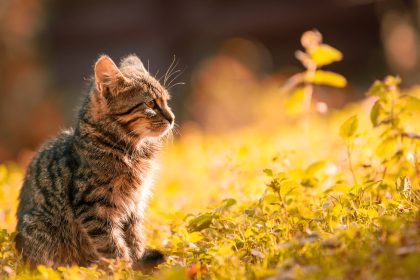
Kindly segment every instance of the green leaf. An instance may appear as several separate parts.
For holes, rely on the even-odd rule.
[[[384,85],[382,81],[376,80],[372,85],[368,91],[368,94],[374,96],[378,96],[382,95],[385,91],[386,90]]]
[[[263,169],[263,171],[267,176],[272,177],[273,177],[273,171],[270,169]]]
[[[397,86],[401,83],[401,79],[398,77],[392,76],[388,76],[382,81],[376,80],[370,88],[368,92],[369,95],[377,96],[382,100],[386,100],[387,96],[392,89],[397,89]]]
[[[311,83],[318,84],[327,85],[340,88],[344,87],[347,85],[347,81],[344,76],[341,75],[334,72],[328,71],[317,70],[312,77],[306,77],[306,81]]]
[[[387,76],[384,80],[384,84],[389,87],[392,86],[398,86],[401,82],[401,78],[397,76]]]
[[[358,118],[356,114],[348,119],[341,125],[340,130],[340,136],[344,138],[351,138],[355,133],[358,127]]]
[[[204,213],[206,214],[202,214],[196,217],[190,221],[187,228],[188,230],[188,232],[200,231],[207,228],[211,225],[213,218],[213,214],[211,213]]]
[[[343,58],[342,53],[338,50],[328,45],[324,44],[320,44],[309,49],[309,54],[311,59],[316,63],[318,67],[330,64],[334,62],[339,61]]]
[[[226,199],[222,200],[222,205],[216,209],[215,208],[215,212],[222,212],[227,210],[232,206],[235,204],[236,204],[236,200],[231,198]]]
[[[372,125],[376,127],[379,124],[378,119],[380,114],[381,108],[379,101],[378,99],[373,106],[370,112],[370,118]]]

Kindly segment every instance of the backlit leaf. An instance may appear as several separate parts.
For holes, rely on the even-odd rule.
[[[344,138],[348,138],[353,137],[358,127],[358,119],[356,114],[348,119],[341,125],[340,130],[340,136]]]
[[[273,171],[270,169],[263,169],[263,171],[267,176],[272,177],[273,177]]]
[[[378,119],[380,114],[380,109],[381,111],[379,100],[377,100],[374,104],[370,112],[370,119],[373,126],[377,126],[379,122],[378,123]]]
[[[331,46],[324,44],[320,44],[309,49],[309,54],[311,59],[315,62],[318,67],[330,64],[337,61],[340,61],[343,57],[341,52]]]
[[[398,86],[401,82],[401,78],[397,76],[390,76],[392,75],[385,77],[384,82],[385,85],[388,86]]]
[[[382,81],[376,80],[369,89],[368,92],[369,95],[378,96],[382,94],[385,90],[385,89],[384,85]]]
[[[213,218],[213,214],[211,213],[206,213],[198,216],[190,221],[187,228],[188,230],[188,232],[200,231],[207,228],[211,225]]]
[[[344,76],[341,75],[334,72],[329,71],[317,70],[312,77],[306,76],[306,81],[316,84],[328,85],[331,86],[341,88],[346,86],[347,82]]]
[[[235,204],[236,204],[236,200],[231,198],[227,198],[229,199],[225,199],[222,201],[222,205],[215,210],[217,212],[222,212],[227,210],[232,206]]]

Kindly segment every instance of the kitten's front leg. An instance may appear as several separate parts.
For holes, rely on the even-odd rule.
[[[83,219],[83,225],[90,239],[93,246],[100,255],[106,258],[114,259],[119,258],[130,263],[131,263],[130,252],[124,239],[124,233],[122,229],[118,226],[114,226],[108,221],[99,216],[93,215]]]
[[[133,262],[139,262],[143,255],[145,251],[145,241],[144,230],[142,220],[139,215],[133,214],[127,222],[124,228],[125,238],[126,243],[130,249],[131,255]]]
[[[115,250],[111,252],[110,256],[113,258],[117,257],[127,262],[131,265],[132,261],[131,260],[129,247],[128,247],[126,242],[124,238],[124,234],[123,230],[119,227],[116,226],[111,229],[110,233],[109,240],[107,243],[107,248],[111,248],[115,247]],[[109,253],[106,250],[105,251],[105,253]],[[107,254],[104,255],[107,256]]]

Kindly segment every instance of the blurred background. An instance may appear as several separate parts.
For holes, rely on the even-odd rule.
[[[349,102],[363,98],[368,87],[376,79],[380,79],[388,73],[401,75],[406,87],[420,82],[419,30],[420,26],[420,1],[388,0],[311,0],[289,1],[267,0],[262,1],[248,0],[153,0],[131,1],[83,0],[61,1],[35,0],[0,0],[0,162],[12,160],[24,165],[39,145],[62,129],[74,124],[76,108],[87,89],[94,62],[103,53],[110,55],[116,62],[129,53],[136,53],[154,76],[161,77],[175,59],[177,72],[172,83],[172,106],[181,126],[217,133],[245,127],[252,122],[273,116],[280,120],[284,110],[276,98],[281,98],[280,87],[287,78],[303,69],[294,56],[295,50],[301,49],[299,38],[304,31],[315,28],[323,34],[325,42],[342,51],[345,59],[327,68],[347,76],[349,86],[342,90],[327,88],[316,89],[314,98],[331,109],[340,108]]]

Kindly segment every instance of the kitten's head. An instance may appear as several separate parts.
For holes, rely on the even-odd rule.
[[[168,105],[169,95],[166,89],[155,79],[149,74],[138,57],[134,55],[131,55],[122,60],[119,67],[107,56],[104,55],[99,58],[95,65],[95,83],[96,87],[92,96],[92,116],[99,120],[104,120],[122,129],[131,136],[141,138],[156,137],[160,137],[164,135],[173,127],[175,117]]]

